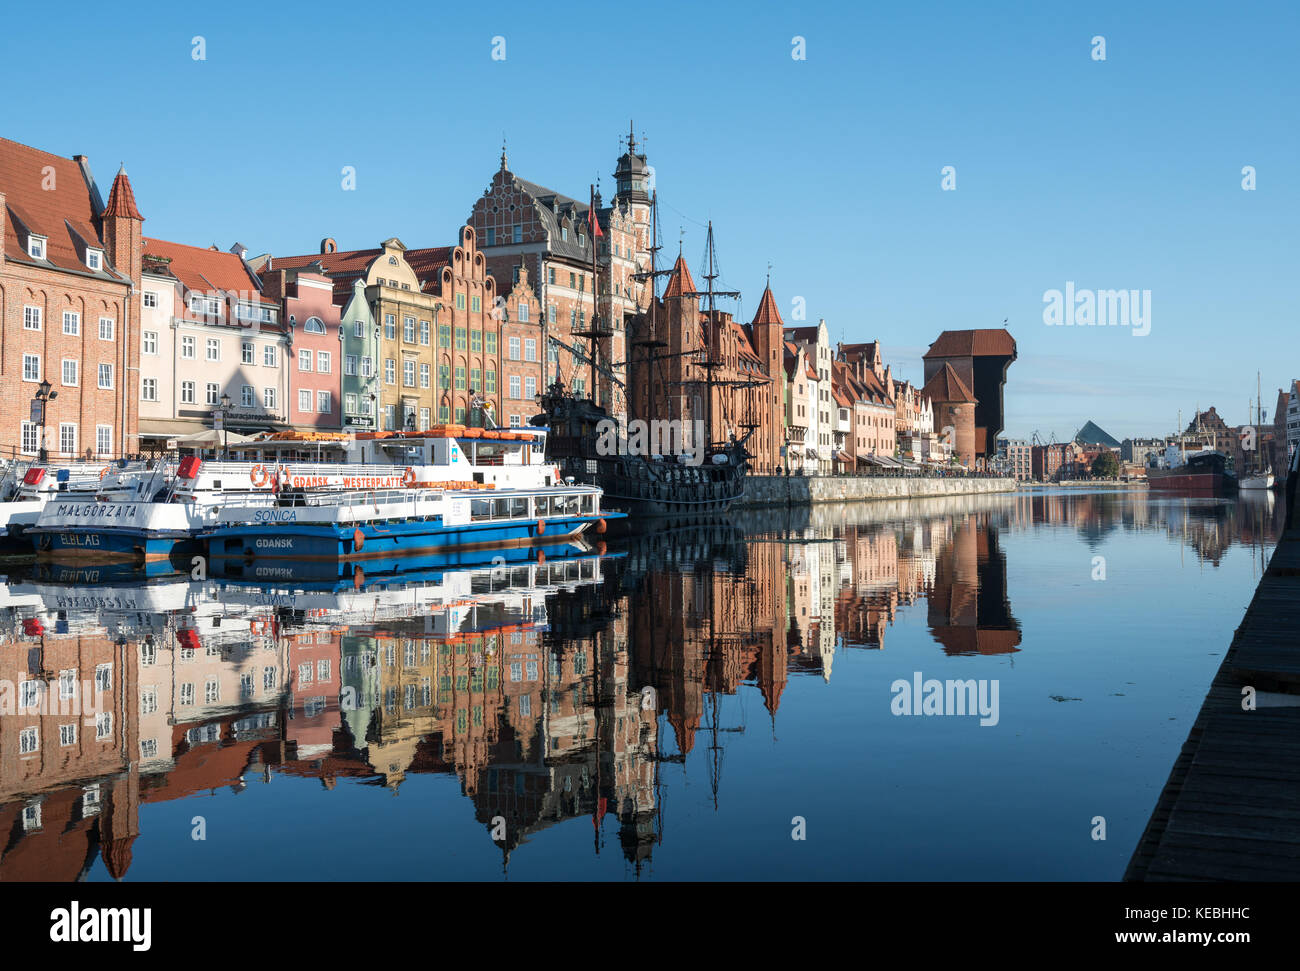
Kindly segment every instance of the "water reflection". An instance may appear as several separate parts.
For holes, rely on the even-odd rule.
[[[125,570],[15,567],[0,588],[0,873],[1,880],[63,880],[128,874],[149,806],[225,789],[238,793],[280,775],[320,780],[314,811],[328,816],[341,779],[399,793],[407,779],[422,774],[455,777],[483,834],[478,851],[508,864],[512,853],[544,830],[582,817],[595,854],[617,852],[638,873],[672,834],[663,813],[666,767],[701,760],[708,775],[707,803],[719,806],[729,739],[752,728],[727,699],[755,690],[766,731],[810,713],[781,707],[791,680],[804,674],[831,684],[837,654],[883,650],[894,625],[915,614],[944,656],[1004,655],[1033,648],[1009,600],[1006,537],[1071,532],[1092,551],[1127,533],[1161,534],[1200,563],[1215,569],[1232,545],[1255,548],[1261,561],[1276,540],[1279,511],[1269,495],[1252,502],[1149,500],[1144,494],[1031,494],[747,512],[719,522],[672,524],[603,555],[583,549],[562,557],[339,583],[288,579],[265,583],[140,576]],[[284,825],[267,796],[267,825]]]

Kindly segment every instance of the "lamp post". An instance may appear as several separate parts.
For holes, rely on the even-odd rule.
[[[232,403],[232,400],[228,394],[223,392],[220,398],[221,409],[218,413],[221,417],[222,421],[223,455],[223,460],[228,460],[228,427],[225,420]]]
[[[58,391],[53,391],[49,380],[42,379],[33,400],[34,406],[33,410],[39,410],[40,440],[38,455],[39,461],[43,464],[48,461],[48,450],[46,446],[46,420],[47,404],[58,397]]]

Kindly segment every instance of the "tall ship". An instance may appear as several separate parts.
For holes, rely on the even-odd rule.
[[[1262,393],[1259,374],[1257,371],[1257,395],[1255,405],[1255,425],[1253,431],[1250,468],[1242,470],[1239,486],[1242,491],[1266,491],[1272,489],[1274,482],[1274,475],[1271,466],[1261,460],[1260,433],[1262,426]]]
[[[626,397],[626,386],[611,367],[600,361],[600,341],[614,335],[607,314],[601,314],[599,283],[595,288],[597,298],[591,326],[571,336],[588,341],[587,353],[551,335],[548,340],[590,368],[592,397],[567,388],[558,373],[538,400],[542,411],[530,421],[548,429],[546,460],[554,462],[566,479],[600,487],[606,507],[627,513],[634,520],[648,517],[709,515],[724,512],[742,496],[751,456],[745,445],[755,427],[750,424],[742,437],[729,436],[727,441],[714,441],[714,375],[721,362],[715,359],[716,299],[740,297],[739,292],[716,290],[717,269],[712,224],[708,226],[705,290],[683,294],[706,302],[707,311],[701,314],[700,346],[684,353],[705,376],[689,383],[703,388],[703,421],[662,421],[639,415],[637,432],[623,427],[595,398],[598,373],[608,380],[613,394]],[[651,268],[635,277],[652,281],[649,319],[630,345],[649,367],[666,356],[667,343],[659,339],[656,316],[658,278],[671,272],[658,270],[657,192],[652,200]],[[590,213],[594,236],[598,234],[593,186]],[[595,246],[591,247],[593,280],[600,280]]]

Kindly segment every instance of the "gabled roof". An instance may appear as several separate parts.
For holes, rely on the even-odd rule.
[[[798,343],[816,344],[819,334],[819,327],[815,325],[814,326],[792,327],[785,327],[784,332],[786,339]]]
[[[769,285],[765,289],[760,300],[758,308],[750,326],[773,324],[784,327],[783,322],[776,302]]]
[[[169,259],[168,270],[189,290],[210,293],[221,291],[252,298],[256,302],[275,306],[273,302],[261,297],[261,283],[248,269],[238,255],[213,248],[203,248],[146,237],[143,240],[143,257],[155,256]]]
[[[53,269],[70,270],[108,280],[124,280],[120,275],[89,270],[84,261],[86,247],[104,249],[96,214],[100,201],[88,184],[87,173],[77,160],[61,157],[0,137],[0,193],[5,194],[5,207],[0,216],[0,230],[4,235],[5,260]],[[29,258],[25,243],[29,234],[46,237],[45,260]],[[118,177],[130,189],[123,172]]]
[[[995,328],[966,330],[944,330],[931,345],[928,351],[923,355],[923,359],[969,356],[1016,356],[1016,343],[1007,330]]]
[[[682,297],[683,293],[691,293],[696,292],[696,287],[688,267],[683,257],[679,254],[666,287],[663,295],[665,299]]]
[[[269,262],[269,268],[274,270],[299,268],[318,263],[334,283],[335,298],[346,300],[350,295],[354,281],[365,276],[373,261],[384,254],[382,246],[368,249],[283,257],[273,256]],[[404,250],[401,255],[420,281],[422,292],[434,292],[440,287],[440,271],[450,264],[453,247],[430,247]]]
[[[965,385],[950,364],[945,363],[943,369],[937,372],[925,386],[921,393],[936,402],[954,402],[975,403],[977,400]]]

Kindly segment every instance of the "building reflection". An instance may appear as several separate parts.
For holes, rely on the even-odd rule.
[[[175,576],[148,580],[91,569],[50,568],[0,583],[0,713],[1,880],[85,879],[101,860],[109,877],[128,875],[144,806],[227,789],[236,793],[280,774],[318,780],[325,791],[347,778],[397,795],[412,774],[453,776],[503,866],[532,836],[571,820],[587,820],[596,852],[616,852],[637,870],[649,864],[664,834],[662,789],[668,765],[703,759],[716,802],[730,739],[752,729],[728,701],[753,690],[772,733],[793,678],[832,679],[837,653],[885,648],[899,619],[924,607],[924,630],[948,655],[1000,655],[1027,649],[1011,606],[1004,537],[1041,529],[1068,529],[1093,550],[1118,531],[1161,530],[1195,558],[1216,565],[1231,545],[1268,549],[1278,536],[1278,512],[1267,496],[1253,503],[1173,502],[1132,495],[1025,493],[1008,496],[748,512],[722,522],[666,524],[613,556],[578,551],[571,557],[411,576],[363,585],[197,581]]]

